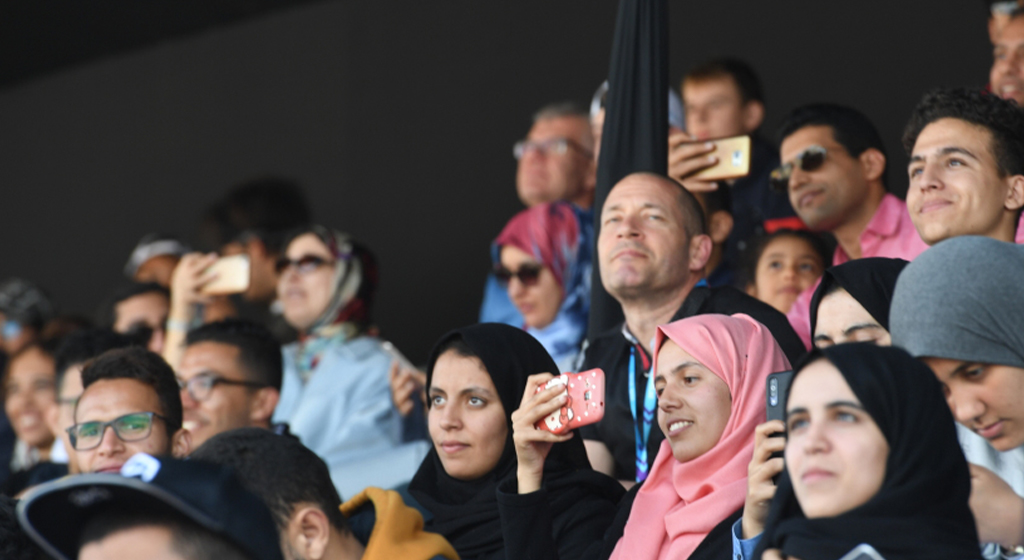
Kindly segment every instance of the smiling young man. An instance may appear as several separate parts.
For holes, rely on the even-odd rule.
[[[907,203],[911,218],[922,239],[930,245],[958,235],[979,235],[1010,242],[1015,240],[1024,199],[1024,112],[1012,102],[979,90],[961,89],[939,89],[926,94],[914,111],[904,133],[903,144],[910,158]]]
[[[833,233],[838,243],[831,264],[836,265],[863,257],[885,257],[911,260],[927,248],[915,229],[904,202],[886,191],[886,150],[877,130],[867,117],[853,108],[831,104],[812,104],[795,109],[785,120],[779,131],[782,166],[772,174],[776,188],[787,190],[795,211],[812,231]],[[810,346],[810,325],[809,308],[815,285],[799,296],[787,316],[806,344]]]
[[[182,407],[179,388],[172,370],[159,355],[137,347],[107,351],[82,370],[83,391],[74,413],[75,425],[70,429],[71,441],[81,473],[116,472],[136,453],[145,453],[156,456],[186,456],[190,448],[190,436],[182,427]]]
[[[614,476],[628,486],[645,478],[664,437],[653,417],[656,407],[653,382],[650,375],[653,339],[657,326],[690,316],[709,313],[745,313],[767,326],[792,361],[805,351],[783,315],[770,306],[730,287],[710,288],[699,285],[712,249],[703,214],[696,197],[671,178],[651,173],[634,173],[621,180],[610,192],[603,206],[597,248],[602,284],[621,305],[626,322],[596,337],[584,346],[578,371],[600,367],[606,373],[606,406],[604,420],[581,429],[593,468]]]
[[[195,449],[212,436],[225,431],[243,427],[270,428],[272,415],[279,399],[283,368],[280,346],[267,328],[248,320],[230,319],[204,325],[190,332],[186,339],[186,346],[177,378],[180,386],[183,409],[183,425],[192,435],[192,445]]]
[[[963,236],[946,240],[925,252],[901,273],[894,292],[890,321],[893,344],[903,347],[930,366],[945,389],[947,401],[957,421],[962,425],[959,436],[972,472],[972,506],[982,542],[996,542],[1011,548],[1024,545],[1024,500],[1014,492],[1024,495],[1024,473],[1020,467],[1020,457],[1024,456],[1024,336],[1024,299],[1021,295],[1021,280],[1024,276],[1024,246],[977,236]]]

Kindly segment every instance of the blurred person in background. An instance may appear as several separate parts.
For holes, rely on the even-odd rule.
[[[783,313],[788,313],[799,295],[817,282],[829,262],[827,247],[821,237],[811,231],[783,229],[753,240],[744,258],[741,283],[748,294],[772,306]]]
[[[65,474],[59,465],[54,473],[54,464],[50,462],[55,436],[48,422],[56,406],[54,348],[53,340],[26,345],[11,357],[2,380],[4,406],[17,438],[16,453],[11,465],[11,475],[3,485],[3,493],[13,497],[28,486]]]
[[[192,251],[189,247],[175,236],[158,233],[149,233],[142,237],[133,250],[124,268],[124,274],[130,280],[140,283],[156,283],[166,288],[170,287],[172,274],[181,257]]]
[[[589,303],[592,262],[591,246],[593,241],[592,224],[582,221],[576,207],[569,203],[560,201],[537,205],[520,212],[505,227],[493,243],[492,254],[496,277],[506,288],[510,298],[524,318],[523,328],[541,342],[560,368],[559,374],[570,370],[586,334]]]
[[[160,353],[164,351],[167,332],[166,328],[170,306],[170,294],[167,288],[155,283],[142,284],[132,283],[118,288],[103,307],[105,317],[101,317],[101,324],[106,325],[116,332],[139,340],[151,351]]]
[[[283,347],[284,370],[280,398],[272,421],[287,423],[294,434],[327,463],[340,494],[352,496],[369,486],[392,488],[408,481],[426,452],[427,441],[407,442],[401,415],[392,403],[388,374],[393,360],[404,360],[395,350],[393,354],[382,340],[370,334],[372,306],[378,280],[376,260],[369,250],[347,235],[315,224],[293,235],[277,265],[281,275],[278,291],[286,321],[301,334],[298,341]],[[422,415],[411,415],[423,425]]]

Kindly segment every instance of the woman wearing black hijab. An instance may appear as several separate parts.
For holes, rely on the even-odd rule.
[[[810,305],[810,324],[814,346],[821,347],[848,342],[871,342],[884,346],[892,345],[889,331],[889,311],[898,276],[910,262],[901,259],[873,257],[853,260],[827,269],[813,295]]]
[[[582,441],[578,435],[552,445],[544,463],[543,481],[539,491],[518,494],[516,449],[514,444],[511,415],[519,406],[531,375],[542,373],[558,373],[558,368],[540,343],[526,332],[503,324],[478,324],[444,334],[433,350],[427,372],[428,421],[433,447],[410,484],[409,491],[431,516],[425,527],[446,537],[463,559],[581,559],[584,547],[600,540],[616,513],[616,505],[624,490],[614,479],[591,470]]]
[[[901,349],[863,344],[846,344],[813,351],[797,367],[787,402],[785,467],[768,517],[767,526],[753,557],[792,557],[804,560],[837,560],[861,544],[871,545],[884,559],[963,560],[980,557],[977,533],[968,505],[970,482],[967,465],[956,438],[953,419],[933,372]],[[884,439],[884,453],[874,453],[862,443],[870,439],[871,429]],[[859,453],[842,456],[842,449],[851,450],[860,445]],[[848,484],[844,473],[851,473],[855,483]],[[827,493],[846,485],[832,497]],[[845,391],[847,397],[832,398]]]

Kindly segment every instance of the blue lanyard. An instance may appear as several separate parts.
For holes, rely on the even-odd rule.
[[[634,423],[636,447],[636,481],[641,482],[646,479],[649,470],[647,444],[657,404],[654,386],[650,375],[647,376],[644,400],[644,407],[642,421],[638,420],[636,392],[636,346],[632,345],[629,367],[629,389],[630,407]]]

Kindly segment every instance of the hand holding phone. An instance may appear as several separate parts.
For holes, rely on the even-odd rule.
[[[600,421],[604,414],[604,397],[605,379],[603,369],[594,369],[574,374],[563,374],[552,379],[536,390],[537,394],[556,386],[566,387],[567,399],[566,404],[536,424],[536,428],[556,434],[562,434],[573,429]]]
[[[212,277],[210,281],[203,285],[199,292],[204,295],[225,295],[244,292],[248,289],[250,278],[250,265],[248,256],[243,254],[218,258],[203,274]]]
[[[690,175],[688,179],[703,181],[717,181],[733,179],[744,177],[750,173],[751,143],[751,137],[746,135],[712,140],[714,148],[707,157],[715,159],[715,164]]]

